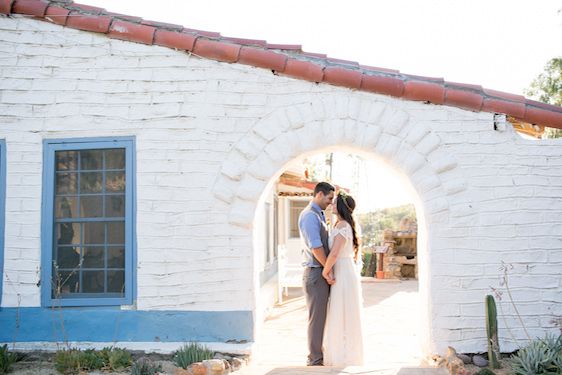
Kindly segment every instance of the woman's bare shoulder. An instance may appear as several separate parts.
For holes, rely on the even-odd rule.
[[[339,229],[347,228],[347,227],[351,225],[347,222],[348,221],[342,220],[337,223],[335,227]]]

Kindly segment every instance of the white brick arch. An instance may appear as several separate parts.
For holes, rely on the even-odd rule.
[[[422,308],[420,339],[423,352],[433,352],[443,339],[438,339],[432,319],[434,294],[432,287],[432,265],[431,248],[436,245],[441,248],[449,244],[441,244],[437,232],[447,226],[452,212],[454,217],[458,210],[466,209],[465,205],[453,204],[467,188],[466,180],[455,158],[443,143],[440,137],[425,126],[412,120],[407,111],[387,102],[350,99],[342,103],[325,95],[320,100],[278,109],[256,122],[250,130],[234,144],[222,166],[212,190],[218,206],[226,204],[228,223],[234,236],[231,243],[234,250],[252,258],[257,252],[253,247],[253,223],[260,199],[287,166],[296,158],[326,150],[344,149],[382,159],[407,176],[416,193],[415,202],[418,219],[419,286]],[[259,285],[254,271],[253,293],[254,307],[258,306]]]
[[[458,169],[456,159],[443,147],[440,137],[421,124],[412,122],[408,113],[404,110],[386,102],[351,100],[343,103],[324,97],[320,100],[278,109],[260,120],[233,146],[222,166],[213,188],[214,197],[229,204],[228,220],[230,224],[245,228],[251,228],[258,200],[268,184],[281,174],[285,166],[298,157],[326,149],[345,148],[380,158],[399,170],[409,178],[421,201],[428,223],[443,219],[449,213],[451,197],[460,193],[466,189],[466,180]]]

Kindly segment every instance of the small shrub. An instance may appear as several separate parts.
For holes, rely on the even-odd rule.
[[[519,375],[541,375],[562,374],[562,335],[557,337],[549,336],[543,339],[537,339],[533,340],[526,346],[522,348],[514,355],[510,358],[509,362],[514,374]]]
[[[83,370],[98,370],[102,369],[113,370],[118,370],[127,367],[131,364],[132,360],[131,354],[124,349],[116,348],[109,348],[105,347],[100,351],[90,349],[82,351],[78,349],[74,349],[58,351],[55,356],[55,368],[60,372],[64,374],[76,374]]]
[[[17,354],[9,351],[8,348],[7,344],[6,344],[0,347],[0,374],[6,374],[11,371],[11,367],[16,361],[17,363],[18,358]]]
[[[67,350],[61,350],[57,351],[55,355],[54,362],[56,370],[64,374],[77,374],[80,369],[80,358],[81,352],[76,349],[71,349]]]
[[[82,352],[79,352],[78,357],[79,366],[80,366],[79,370],[87,370],[102,369],[105,364],[103,359],[99,352],[92,349],[89,349]]]
[[[132,365],[131,372],[132,375],[154,375],[163,370],[161,364],[156,364],[148,359],[144,358],[141,358]]]
[[[176,365],[185,369],[193,363],[200,362],[204,360],[211,359],[214,357],[215,352],[209,349],[205,346],[201,345],[197,343],[190,343],[185,345],[177,351],[173,359]]]
[[[125,349],[109,347],[104,347],[99,353],[104,363],[104,367],[110,370],[119,370],[130,366],[132,361],[132,357],[130,353]]]

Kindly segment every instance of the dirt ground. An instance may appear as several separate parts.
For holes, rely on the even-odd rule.
[[[497,375],[510,375],[514,372],[512,372],[510,367],[508,364],[507,359],[502,359],[499,361],[501,367],[498,369],[489,369],[491,370]],[[467,369],[468,374],[475,374],[483,368],[481,368],[471,364],[467,365],[465,365],[466,371]]]

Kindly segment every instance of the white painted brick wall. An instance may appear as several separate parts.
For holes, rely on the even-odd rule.
[[[407,174],[419,195],[427,226],[427,254],[420,254],[425,260],[426,295],[429,350],[440,350],[452,343],[461,351],[485,351],[484,296],[499,284],[501,262],[514,264],[509,280],[520,312],[533,335],[554,329],[551,319],[562,314],[562,143],[558,140],[536,142],[521,139],[508,125],[504,132],[493,131],[493,115],[407,101],[325,85],[319,85],[272,75],[268,70],[204,60],[165,48],[112,40],[102,36],[27,19],[0,17],[0,137],[7,140],[7,190],[3,306],[40,306],[39,290],[42,141],[47,138],[136,136],[137,187],[138,309],[229,310],[258,310],[261,297],[254,278],[256,263],[249,229],[231,224],[251,222],[259,190],[284,164],[300,152],[340,145],[383,158]],[[525,337],[506,298],[500,302],[508,324],[519,339]],[[506,351],[516,348],[508,339],[504,320],[500,318],[502,346]]]

